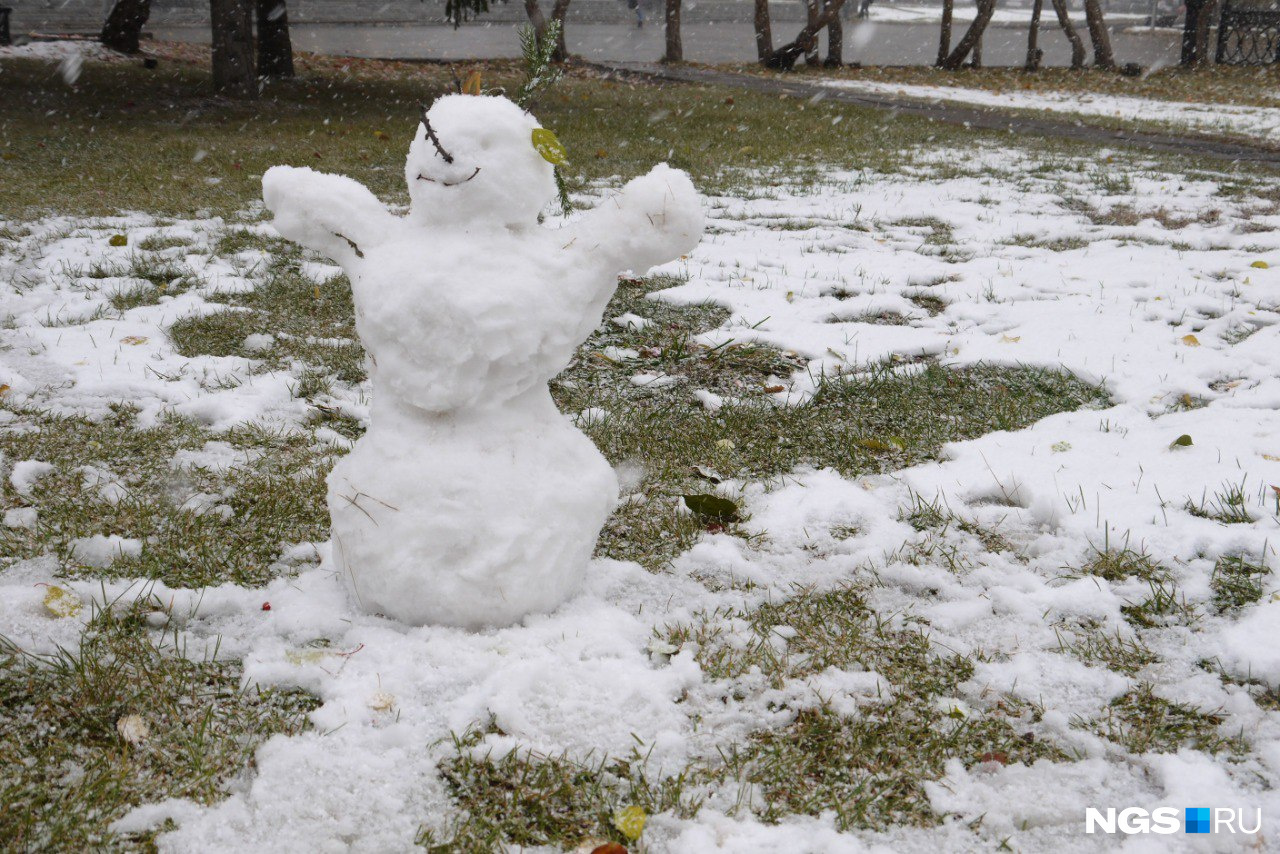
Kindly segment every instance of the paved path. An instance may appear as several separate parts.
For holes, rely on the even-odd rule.
[[[386,59],[428,59],[457,60],[519,57],[515,22],[473,22],[457,30],[446,26],[416,25],[361,26],[293,23],[291,32],[295,48],[323,54]],[[936,57],[938,29],[934,24],[881,23],[855,20],[846,25],[845,59],[869,65],[931,65]],[[652,20],[645,26],[569,22],[566,32],[571,52],[593,62],[654,62],[664,54],[662,22]],[[686,60],[709,64],[753,61],[756,54],[752,24],[745,22],[687,23],[682,29]],[[1137,62],[1146,66],[1167,65],[1177,62],[1179,40],[1173,32],[1116,31],[1112,35],[1116,57],[1122,62]],[[1025,59],[1026,28],[1000,26],[989,29],[984,40],[984,61],[989,66],[1011,65],[1020,67]],[[1059,29],[1044,27],[1040,40],[1048,65],[1068,66],[1071,49]],[[157,25],[151,28],[159,39],[208,42],[208,27],[169,27]],[[799,22],[777,21],[774,26],[775,43],[782,44],[800,30]],[[958,40],[964,28],[958,24],[954,40]]]
[[[805,99],[820,95],[835,102],[846,103],[975,128],[1081,141],[1099,145],[1124,145],[1155,152],[1170,152],[1204,156],[1236,162],[1280,165],[1280,146],[1216,141],[1202,136],[1136,131],[1116,131],[1081,124],[1074,120],[1025,117],[995,110],[909,99],[898,96],[862,93],[807,83],[795,80],[689,67],[668,67],[656,64],[595,63],[596,67],[613,73],[650,79],[737,87],[759,92],[785,94]]]

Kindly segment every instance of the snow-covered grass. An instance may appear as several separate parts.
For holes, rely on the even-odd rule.
[[[1182,102],[1159,99],[1112,95],[1095,95],[1072,91],[1053,92],[993,91],[948,85],[930,86],[851,79],[825,81],[832,87],[879,94],[894,94],[929,102],[946,102],[1017,111],[1031,114],[1058,113],[1105,120],[1127,127],[1159,126],[1165,128],[1206,134],[1251,138],[1272,144],[1280,135],[1280,107],[1241,106],[1197,101]]]
[[[1072,153],[973,138],[961,154],[948,136],[851,169],[819,127],[844,112],[787,104],[832,162],[783,158],[767,173],[733,157],[709,188],[710,234],[687,259],[623,283],[603,322],[553,392],[618,467],[625,499],[606,529],[584,593],[555,613],[491,632],[405,627],[355,609],[328,567],[322,477],[368,419],[368,402],[346,284],[334,268],[278,240],[243,191],[243,214],[23,217],[0,222],[2,507],[0,590],[0,746],[6,787],[0,834],[26,847],[159,846],[162,850],[485,849],[501,843],[571,849],[588,840],[625,840],[629,806],[646,813],[645,851],[1086,849],[1109,841],[1082,835],[1084,807],[1225,804],[1262,808],[1269,845],[1280,777],[1280,665],[1275,570],[1280,470],[1280,189],[1270,173],[1210,173],[1108,152]],[[592,133],[653,152],[652,128],[698,131],[725,93],[690,89],[682,106],[640,88],[600,91],[671,114],[651,124],[644,112]],[[683,495],[728,497],[736,513],[694,515]],[[231,199],[217,188],[160,206],[166,215]],[[843,124],[859,150],[871,145],[866,118]],[[78,186],[55,198],[75,208],[89,197]]]
[[[1191,70],[1173,66],[1146,69],[1140,76],[1130,76],[1099,69],[1044,68],[1032,74],[1018,68],[999,67],[950,71],[924,66],[821,68],[798,66],[794,73],[801,79],[840,81],[890,86],[972,89],[995,95],[1009,94],[1026,95],[1071,93],[1086,98],[1101,96],[1206,105],[1280,107],[1280,76],[1273,66],[1222,66]]]

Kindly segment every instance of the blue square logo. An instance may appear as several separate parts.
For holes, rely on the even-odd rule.
[[[1211,813],[1210,808],[1200,808],[1185,808],[1185,816],[1184,829],[1186,833],[1211,833]]]

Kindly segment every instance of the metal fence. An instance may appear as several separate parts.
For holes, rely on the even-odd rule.
[[[1219,23],[1216,56],[1216,62],[1220,64],[1247,65],[1263,65],[1280,63],[1280,0],[1225,0]]]

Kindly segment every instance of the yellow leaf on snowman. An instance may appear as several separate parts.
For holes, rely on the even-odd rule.
[[[49,585],[43,601],[45,608],[56,618],[69,618],[74,617],[80,613],[83,606],[79,596],[75,593],[54,585]]]
[[[545,128],[538,128],[532,131],[533,146],[544,159],[556,166],[565,166],[568,162],[566,150],[553,132]]]

